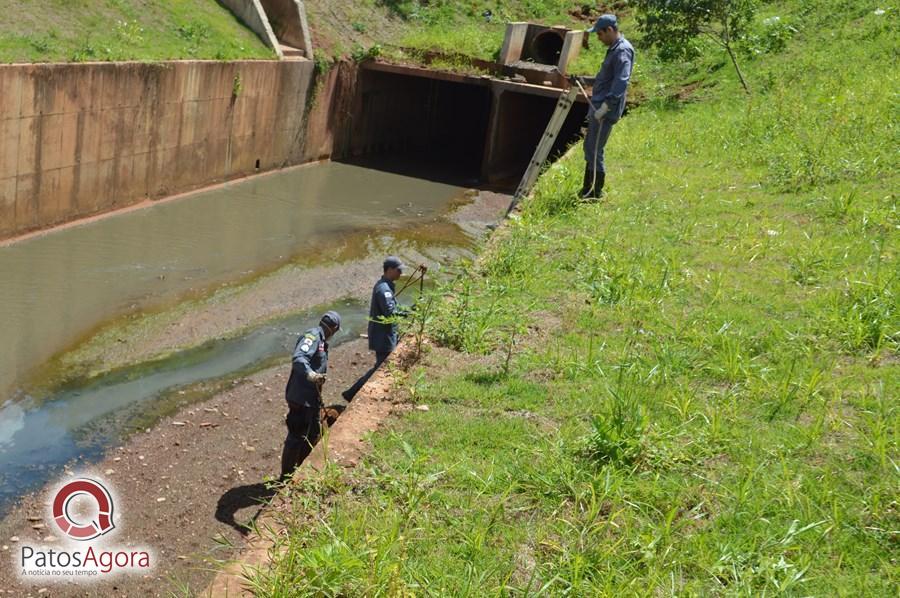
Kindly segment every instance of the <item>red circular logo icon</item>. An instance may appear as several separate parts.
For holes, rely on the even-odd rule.
[[[65,484],[57,493],[53,502],[53,517],[61,531],[71,538],[83,541],[90,540],[107,533],[114,528],[113,518],[113,501],[107,489],[101,484],[94,480],[83,478]],[[81,495],[86,495],[95,501],[98,511],[96,520],[85,523],[75,521],[68,512],[71,501]]]

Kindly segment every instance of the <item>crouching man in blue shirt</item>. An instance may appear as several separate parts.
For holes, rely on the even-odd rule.
[[[596,199],[601,197],[605,179],[604,149],[612,130],[613,125],[620,119],[625,109],[626,93],[634,62],[634,49],[630,43],[618,30],[617,16],[610,14],[603,14],[587,32],[596,34],[598,38],[608,49],[602,65],[595,79],[592,91],[592,106],[588,115],[588,131],[584,141],[584,151],[586,159],[582,197],[586,199]]]
[[[289,409],[286,421],[288,432],[283,447],[281,469],[281,477],[284,481],[292,474],[294,470],[310,453],[321,436],[320,410],[323,406],[321,395],[322,386],[325,382],[328,364],[328,340],[340,329],[341,321],[340,315],[333,311],[328,311],[321,317],[319,325],[306,331],[297,341],[292,358],[292,370],[286,387],[285,396]]]

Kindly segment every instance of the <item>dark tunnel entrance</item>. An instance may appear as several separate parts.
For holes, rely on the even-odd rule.
[[[372,63],[360,68],[352,119],[343,160],[372,168],[456,184],[514,190],[525,170],[552,115],[561,90],[482,77],[473,77],[409,67]],[[579,138],[587,109],[583,102],[574,104],[556,141],[551,159],[556,159],[573,142]]]
[[[357,90],[357,102],[349,144],[349,160],[377,168],[452,182],[479,181],[486,140],[486,131],[490,122],[492,98],[488,87],[402,74],[362,69]]]
[[[558,90],[551,95],[534,95],[508,89],[498,93],[497,112],[483,166],[483,174],[491,182],[501,184],[506,187],[515,187],[524,173],[554,111],[558,98]],[[549,158],[552,161],[560,157],[571,144],[579,140],[587,112],[587,104],[579,102],[573,105],[555,142]]]

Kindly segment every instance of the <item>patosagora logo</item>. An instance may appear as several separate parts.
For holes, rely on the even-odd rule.
[[[53,517],[60,530],[69,537],[76,540],[85,541],[93,539],[110,531],[115,527],[112,519],[113,513],[113,501],[108,491],[101,483],[91,479],[79,479],[64,485],[56,494],[53,504]],[[70,502],[82,495],[87,495],[95,501],[98,510],[96,520],[83,524],[74,521],[69,511]]]
[[[126,573],[147,573],[154,565],[151,549],[135,547],[124,548],[105,544],[110,534],[115,530],[114,511],[117,502],[108,484],[89,477],[81,477],[62,484],[51,496],[49,516],[63,535],[64,544],[51,546],[23,543],[16,564],[22,578],[42,583],[50,581],[75,581],[100,580],[114,575]]]

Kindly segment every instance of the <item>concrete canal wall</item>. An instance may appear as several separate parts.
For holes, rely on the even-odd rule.
[[[555,88],[376,62],[339,62],[324,73],[317,72],[312,61],[301,59],[272,61],[46,64],[0,66],[0,240],[244,176],[317,160],[389,156],[397,166],[426,156],[467,179],[514,184],[523,173],[561,92]],[[557,142],[560,151],[576,137],[587,107],[575,105]]]
[[[330,156],[335,128],[329,104],[340,78],[337,68],[322,80],[314,109],[307,115],[314,75],[313,62],[297,59],[292,61],[180,61],[149,64],[135,63],[0,65],[0,239],[110,210],[258,172]],[[307,128],[307,117],[318,122]]]

